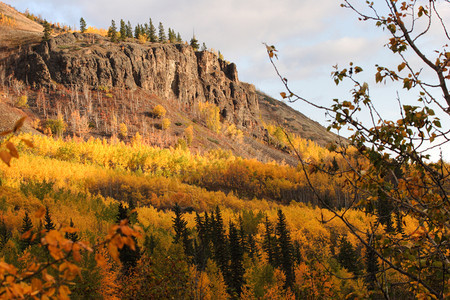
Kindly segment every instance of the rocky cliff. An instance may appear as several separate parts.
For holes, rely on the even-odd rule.
[[[189,45],[148,43],[144,44],[130,43],[112,43],[103,37],[93,34],[67,33],[50,40],[24,50],[12,58],[8,72],[17,78],[32,85],[52,87],[56,83],[65,85],[82,87],[87,85],[93,88],[106,87],[123,87],[129,89],[141,88],[149,91],[163,99],[175,99],[187,105],[191,105],[199,101],[208,101],[216,104],[220,109],[222,117],[226,120],[234,123],[240,127],[250,128],[256,126],[259,113],[258,97],[253,86],[239,82],[235,64],[226,62],[220,59],[213,53],[206,51],[196,52]]]

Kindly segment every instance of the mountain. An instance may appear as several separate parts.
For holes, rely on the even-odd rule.
[[[186,43],[140,43],[133,39],[113,44],[108,38],[92,33],[66,32],[52,37],[49,41],[41,42],[42,26],[0,2],[0,12],[12,20],[8,25],[3,24],[0,39],[3,43],[0,71],[2,81],[9,80],[8,85],[22,85],[23,91],[17,88],[15,95],[7,95],[10,104],[17,106],[17,98],[23,94],[27,96],[27,108],[21,108],[33,120],[36,129],[44,132],[49,120],[62,118],[67,125],[67,133],[83,136],[119,136],[118,126],[123,123],[127,129],[123,139],[128,140],[138,132],[151,143],[164,147],[177,145],[184,136],[187,127],[193,126],[195,136],[191,148],[202,152],[217,148],[231,150],[234,154],[247,158],[256,158],[263,161],[283,161],[294,165],[298,162],[291,154],[285,142],[278,141],[274,143],[266,127],[268,124],[279,125],[289,132],[323,146],[339,138],[320,125],[283,103],[255,90],[253,85],[238,81],[237,65],[221,59],[215,53],[208,51],[196,51]],[[165,107],[170,124],[169,130],[162,130],[162,122],[151,113],[156,104]],[[216,126],[210,122],[218,122]]]

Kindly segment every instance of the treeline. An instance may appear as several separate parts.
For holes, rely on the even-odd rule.
[[[107,32],[107,37],[109,37],[111,42],[125,41],[133,38],[141,42],[176,43],[183,43],[183,40],[179,32],[175,32],[173,28],[168,28],[167,33],[162,22],[159,22],[158,28],[155,27],[151,18],[149,18],[149,23],[138,24],[133,28],[130,21],[125,22],[122,18],[119,23],[119,29],[117,26],[115,20],[112,20]],[[80,32],[82,33],[90,31],[84,18],[80,18]],[[200,48],[199,43],[194,34],[189,43],[197,52]],[[203,43],[201,50],[207,50],[205,43]]]

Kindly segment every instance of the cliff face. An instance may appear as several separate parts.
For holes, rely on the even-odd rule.
[[[147,44],[125,43],[115,44],[98,35],[90,34],[68,33],[23,51],[12,59],[9,72],[19,79],[37,86],[52,86],[55,82],[69,86],[75,85],[79,87],[87,85],[93,88],[104,87],[120,87],[131,89],[138,87],[149,91],[164,99],[176,99],[186,105],[192,105],[196,102],[207,101],[214,103],[219,107],[223,118],[239,126],[248,128],[256,125],[259,114],[258,97],[253,86],[239,82],[235,64],[230,64],[220,59],[214,54],[206,51],[196,52],[190,46],[182,44]]]

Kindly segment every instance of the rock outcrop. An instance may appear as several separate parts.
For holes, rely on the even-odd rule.
[[[99,35],[91,34],[67,33],[25,50],[14,58],[14,62],[8,65],[12,67],[9,72],[19,79],[36,86],[52,86],[55,82],[69,86],[75,85],[79,87],[87,85],[93,88],[103,87],[113,87],[133,89],[138,87],[149,91],[164,99],[175,99],[190,106],[199,101],[208,101],[214,103],[220,108],[222,117],[228,121],[234,123],[240,127],[250,128],[256,125],[259,114],[258,98],[255,89],[252,85],[239,82],[235,64],[226,62],[220,59],[213,53],[206,51],[196,52],[189,45],[148,43],[144,45],[135,43],[112,43]]]

